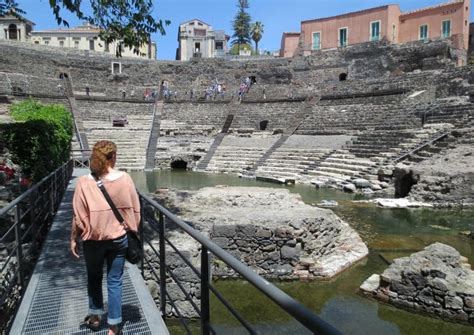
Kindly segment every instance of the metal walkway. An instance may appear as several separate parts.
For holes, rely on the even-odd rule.
[[[72,216],[72,200],[75,183],[78,176],[89,172],[85,169],[75,169],[74,173],[44,245],[43,249],[9,334],[91,334],[95,333],[81,325],[88,310],[85,263],[83,257],[78,261],[74,260],[69,251],[70,232]],[[169,334],[163,321],[161,315],[148,290],[137,267],[127,263],[124,274],[123,299],[122,304],[124,327],[123,334],[138,334],[165,335]],[[102,318],[102,329],[94,334],[107,334],[106,314]],[[105,306],[107,297],[105,279],[104,275],[103,288],[104,292]]]

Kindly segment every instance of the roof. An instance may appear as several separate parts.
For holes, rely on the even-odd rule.
[[[11,14],[8,14],[4,16],[0,16],[0,20],[6,20],[4,21],[10,20],[14,20],[23,21],[32,25],[36,25],[35,23],[18,14],[15,16]]]
[[[298,32],[283,32],[283,35],[289,35],[298,36],[302,33]]]
[[[35,34],[48,33],[100,33],[101,29],[99,27],[87,24],[81,26],[70,28],[49,29],[47,30],[38,30],[31,32]]]
[[[301,20],[301,24],[330,20],[355,15],[367,13],[384,9],[388,8],[390,6],[398,6],[398,4],[389,4],[381,6],[380,6],[362,10],[353,12],[346,13],[334,16],[321,18],[302,21]]]
[[[462,3],[464,3],[464,0],[451,0],[449,2],[431,6],[418,9],[402,13],[401,16],[405,16],[414,14],[430,10],[448,6],[457,4]]]
[[[202,23],[208,26],[210,26],[209,24],[199,19],[195,19],[197,18],[190,20],[180,23],[180,26],[191,22],[197,21]]]

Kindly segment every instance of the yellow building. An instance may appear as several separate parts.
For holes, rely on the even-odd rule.
[[[150,46],[148,43],[141,46],[137,55],[132,49],[124,47],[122,42],[118,41],[109,44],[99,38],[100,29],[97,27],[89,24],[85,24],[74,28],[44,30],[31,32],[30,42],[40,45],[45,45],[64,48],[74,48],[80,50],[87,50],[108,53],[114,55],[117,53],[118,48],[121,48],[121,55],[124,57],[134,57],[152,59],[156,59],[156,45],[153,41]]]

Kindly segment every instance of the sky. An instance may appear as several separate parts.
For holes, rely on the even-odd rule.
[[[305,20],[337,15],[345,13],[398,2],[402,11],[406,11],[447,2],[449,0],[400,0],[396,1],[382,0],[249,0],[250,5],[248,11],[253,22],[260,21],[264,24],[264,33],[259,45],[260,50],[277,51],[280,47],[282,32],[298,32],[300,28],[300,22]],[[157,59],[174,60],[178,44],[177,37],[179,24],[186,21],[197,18],[209,24],[216,30],[225,30],[226,34],[232,36],[232,22],[237,12],[237,6],[238,0],[154,0],[154,17],[158,19],[166,19],[171,20],[171,24],[166,27],[166,35],[153,34],[151,39],[157,43]],[[35,30],[54,29],[58,28],[52,12],[49,6],[49,0],[16,0],[21,8],[26,11],[26,17],[36,23]],[[63,17],[68,20],[71,27],[81,24],[79,20],[65,12]]]

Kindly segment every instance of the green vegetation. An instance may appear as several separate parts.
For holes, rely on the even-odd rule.
[[[73,129],[71,116],[64,106],[60,105],[45,105],[33,100],[28,100],[12,106],[10,112],[12,118],[18,122],[5,125],[2,134],[2,141],[11,152],[13,160],[22,167],[24,173],[32,178],[33,181],[38,181],[63,163],[69,159]]]
[[[264,26],[262,22],[261,21],[257,21],[251,25],[251,36],[255,43],[255,52],[258,56],[259,53],[258,46],[258,44],[261,39],[264,32]]]
[[[248,44],[244,44],[240,45],[240,46],[236,44],[237,45],[232,46],[228,53],[231,55],[239,55],[240,51],[250,51],[253,55],[254,53],[254,51],[252,47]]]
[[[241,48],[241,46],[251,43],[250,32],[251,34],[250,27],[251,17],[246,11],[249,7],[248,0],[239,0],[238,8],[239,9],[237,13],[233,22],[233,27],[234,33],[233,38],[236,38],[231,42],[232,46],[238,45],[237,46],[239,52]]]
[[[123,41],[124,46],[132,48],[138,55],[140,46],[150,42],[150,34],[158,32],[165,36],[165,31],[164,27],[172,23],[168,20],[155,19],[152,14],[153,10],[153,0],[116,1],[104,0],[99,1],[95,0],[86,1],[80,0],[49,0],[48,2],[52,10],[58,24],[69,27],[69,23],[63,19],[63,10],[69,11],[81,20],[97,26],[101,29],[100,38],[107,43],[115,41]],[[0,0],[0,16],[10,13],[20,18],[20,14],[26,14],[14,0]],[[119,48],[117,56],[121,56],[121,51]],[[87,14],[84,9],[92,12]]]

